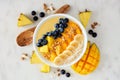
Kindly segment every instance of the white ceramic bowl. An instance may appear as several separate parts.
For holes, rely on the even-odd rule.
[[[33,38],[33,46],[35,50],[36,53],[41,60],[45,63],[53,67],[65,67],[70,66],[78,61],[83,55],[86,49],[87,45],[87,36],[85,28],[83,26],[80,22],[81,21],[79,21],[73,17],[69,15],[65,14],[54,14],[52,15],[51,15],[47,17],[40,21],[40,22],[37,26],[34,33]],[[38,32],[38,31],[43,23],[45,21],[51,18],[56,17],[58,16],[61,17],[67,17],[68,18],[77,24],[78,24],[78,25],[82,31],[82,32],[84,36],[84,40],[83,49],[81,53],[75,60],[68,64],[65,64],[61,66],[58,66],[51,62],[46,59],[38,52],[36,44],[37,43],[36,40],[36,36]]]

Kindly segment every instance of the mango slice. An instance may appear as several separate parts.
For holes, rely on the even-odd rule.
[[[88,42],[87,48],[85,53],[81,59],[76,63],[71,66],[74,71],[82,75],[86,75],[89,74],[94,71],[97,67],[100,60],[100,52],[96,44],[94,42],[90,47],[90,42]]]
[[[29,18],[22,13],[21,13],[18,19],[18,24],[17,22],[18,27],[29,25],[33,23]]]
[[[79,14],[79,18],[84,27],[86,28],[87,25],[91,16],[91,11],[83,11],[85,12],[80,12]]]

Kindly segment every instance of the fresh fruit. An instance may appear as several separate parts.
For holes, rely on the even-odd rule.
[[[70,77],[70,73],[66,73],[66,77]]]
[[[35,15],[33,18],[34,21],[37,21],[38,19],[37,15],[36,17]]]
[[[78,48],[79,49],[83,50],[81,49],[83,46],[83,39],[84,39],[83,35],[79,34],[77,34],[76,36],[75,34],[74,40],[70,42],[70,43],[67,48],[66,50],[65,50],[55,58],[54,63],[57,65],[61,65],[66,64],[71,61],[70,60],[72,60],[72,58],[70,59],[69,60],[68,62],[68,58],[75,54],[76,52],[77,50],[78,52]],[[72,50],[68,48],[69,47],[74,47]]]
[[[32,15],[36,15],[36,11],[32,11],[31,14]]]
[[[61,74],[65,74],[67,72],[63,69],[59,72],[61,72]]]
[[[90,35],[93,34],[93,30],[89,30],[88,32]]]
[[[92,37],[95,37],[93,38],[97,37],[97,33],[95,31],[92,35]]]
[[[42,53],[47,53],[49,50],[47,45],[45,45],[41,47],[40,46],[39,51]]]
[[[53,37],[47,36],[47,38],[48,44],[47,44],[49,48],[51,47],[54,41]]]
[[[83,12],[80,12],[79,14],[79,18],[84,27],[86,28],[87,25],[91,16],[91,11],[87,11],[87,10]]]
[[[38,58],[38,57],[35,52],[34,50],[32,53],[32,55],[30,59],[30,63],[33,64],[39,64],[43,62]]]
[[[90,47],[90,42],[88,42],[86,51],[85,52],[85,53],[81,59],[76,63],[72,65],[72,69],[76,72],[80,74],[85,75],[89,74],[94,71],[97,67],[100,60],[100,52],[96,44],[94,42]]]
[[[46,73],[50,71],[50,66],[42,62],[38,56],[36,54],[34,50],[32,53],[32,55],[30,59],[30,63],[33,64],[42,64],[42,66],[40,70],[41,72],[45,72]]]
[[[64,19],[65,23],[69,22],[69,20],[70,19],[66,18]]]
[[[33,23],[29,18],[22,13],[21,13],[18,19],[18,23],[17,24],[19,27],[29,25]]]
[[[42,72],[46,73],[50,72],[50,66],[46,64],[44,64],[40,70]]]
[[[59,23],[56,23],[55,26],[55,28],[59,28]]]
[[[45,13],[44,12],[40,12],[39,16],[42,17],[46,16],[45,15]]]

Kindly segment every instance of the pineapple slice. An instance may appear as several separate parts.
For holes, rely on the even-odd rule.
[[[32,53],[32,55],[30,59],[30,63],[33,64],[39,64],[43,62],[38,58],[38,57],[35,52],[34,50]]]
[[[48,44],[47,44],[49,48],[51,47],[54,41],[53,37],[51,37],[47,36],[47,38]]]
[[[87,10],[83,12],[80,12],[79,14],[79,18],[84,27],[86,28],[87,25],[91,16],[91,11],[87,11]]]
[[[46,64],[43,64],[42,69],[41,67],[40,72],[42,72],[46,73],[50,72],[50,66]]]
[[[42,53],[48,53],[49,49],[48,50],[48,45],[45,45],[41,47],[40,46],[39,51]]]
[[[87,48],[85,53],[81,59],[76,63],[71,66],[74,71],[80,74],[84,75],[89,74],[94,71],[97,67],[100,60],[100,52],[96,44],[94,42],[90,47],[90,42],[88,42]]]
[[[19,18],[18,19],[18,23],[17,24],[19,27],[29,25],[33,23],[31,20],[22,13],[21,13]]]

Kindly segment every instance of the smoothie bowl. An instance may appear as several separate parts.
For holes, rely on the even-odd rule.
[[[86,32],[84,28],[80,22],[78,20],[71,16],[64,14],[53,14],[55,15],[51,15],[45,18],[38,24],[33,37],[33,45],[36,52],[36,53],[41,60],[47,64],[54,67],[64,67],[69,66],[73,64],[79,60],[83,55],[86,49],[87,43],[87,37]]]

